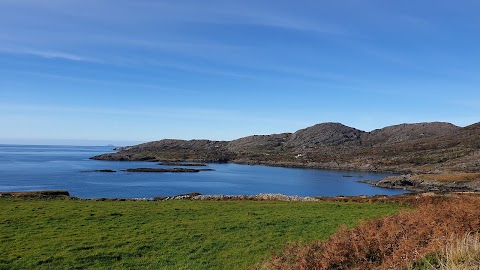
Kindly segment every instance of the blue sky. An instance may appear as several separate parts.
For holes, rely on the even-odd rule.
[[[480,122],[480,1],[465,1],[317,1],[241,1],[81,0],[0,0],[0,143],[67,143],[92,144],[105,143],[124,144],[168,138],[190,139],[197,138],[228,140],[248,135],[290,132],[321,122],[339,122],[367,131],[393,124],[432,121],[447,121],[462,126]]]

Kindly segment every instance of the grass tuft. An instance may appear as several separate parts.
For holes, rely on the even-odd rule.
[[[480,269],[480,235],[477,231],[477,233],[466,233],[463,237],[455,239],[446,245],[446,246],[440,254],[440,258],[444,258],[444,262],[440,265],[442,270],[476,270]]]

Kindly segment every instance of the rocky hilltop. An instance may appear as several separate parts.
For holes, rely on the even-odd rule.
[[[452,124],[443,122],[435,122],[431,123],[405,124],[396,125],[387,127],[363,134],[363,140],[366,144],[377,145],[386,145],[426,138],[436,137],[453,133],[460,130],[461,128]]]
[[[153,161],[228,162],[281,166],[318,168],[412,173],[453,172],[480,172],[480,123],[462,128],[449,123],[435,122],[431,123],[404,124],[387,127],[369,132],[362,131],[339,123],[322,123],[291,133],[251,136],[231,141],[186,140],[163,140],[127,147],[119,148],[117,153],[101,155],[92,158],[100,160]]]
[[[322,123],[295,132],[287,143],[287,146],[291,148],[314,148],[320,146],[359,146],[362,142],[361,137],[366,132],[338,123]]]

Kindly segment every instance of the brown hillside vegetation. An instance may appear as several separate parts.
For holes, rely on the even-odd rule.
[[[271,258],[264,266],[268,269],[404,269],[428,255],[438,253],[442,250],[454,239],[461,238],[467,233],[480,231],[480,197],[473,195],[462,195],[464,196],[434,197],[426,197],[418,198],[418,206],[413,210],[407,210],[393,216],[367,221],[352,229],[342,228],[325,242],[318,241],[307,245],[297,244],[291,244],[280,253]]]
[[[447,182],[454,181],[452,182],[461,181],[480,181],[480,173],[460,173],[458,174],[429,174],[419,175],[418,177],[422,179],[429,180],[442,181]]]

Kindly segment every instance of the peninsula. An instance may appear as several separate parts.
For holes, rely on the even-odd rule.
[[[99,160],[170,162],[229,162],[243,164],[259,164],[273,166],[384,172],[390,172],[413,175],[434,174],[442,175],[449,174],[473,174],[464,178],[470,181],[480,181],[480,179],[472,177],[480,173],[480,122],[466,127],[460,127],[444,122],[429,122],[427,123],[403,124],[391,126],[367,132],[338,123],[321,123],[295,132],[269,135],[255,135],[231,141],[187,140],[166,139],[133,146],[118,148],[118,152],[100,155],[91,158]],[[397,181],[389,187],[408,189],[412,181]],[[430,187],[432,183],[444,183],[447,181],[436,181],[435,176],[428,177]],[[455,190],[455,181],[448,181],[449,190]],[[478,185],[463,185],[461,190],[470,190],[467,187],[473,186],[475,190]],[[420,184],[414,187],[424,190]],[[385,182],[382,186],[389,186]]]

